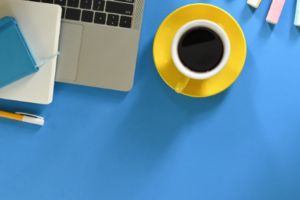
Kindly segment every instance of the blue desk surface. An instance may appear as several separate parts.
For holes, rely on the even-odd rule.
[[[46,118],[46,124],[42,128],[32,125],[0,118],[0,200],[66,200],[167,200],[198,199],[213,200],[300,200],[300,194],[300,30],[293,25],[296,1],[287,1],[279,22],[276,26],[269,25],[265,19],[272,0],[263,0],[258,10],[251,9],[244,0],[146,0],[145,12],[134,87],[131,92],[127,93],[66,84],[56,83],[53,103],[47,106],[0,100],[0,108],[9,111],[20,111],[38,114]],[[227,91],[212,97],[199,99],[183,96],[175,93],[162,81],[155,68],[152,55],[152,44],[157,29],[166,16],[176,9],[187,4],[200,2],[213,4],[226,10],[239,22],[245,34],[248,46],[248,53],[244,69],[236,82]]]

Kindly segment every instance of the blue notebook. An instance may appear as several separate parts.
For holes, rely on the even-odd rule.
[[[15,19],[11,17],[5,17],[0,20],[0,88],[1,88],[20,79],[25,77],[38,71],[39,69],[33,57],[21,32]]]

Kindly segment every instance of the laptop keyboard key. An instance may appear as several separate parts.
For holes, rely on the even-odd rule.
[[[115,0],[117,1],[129,3],[134,3],[134,0]]]
[[[84,9],[91,9],[92,1],[93,0],[81,0],[81,4],[80,7]]]
[[[106,12],[117,13],[117,14],[132,15],[133,13],[133,5],[131,4],[118,3],[116,2],[107,1],[106,8]]]
[[[62,5],[60,6],[65,6],[66,4],[66,0],[55,0],[55,4]]]
[[[118,15],[108,14],[108,20],[113,21],[119,21],[119,16]]]
[[[100,24],[105,24],[111,26],[119,26],[123,28],[131,28],[132,24],[132,17],[123,16],[115,15],[116,14],[127,15],[133,15],[133,12],[135,0],[117,0],[111,1],[99,0],[28,0],[31,1],[47,3],[54,3],[59,5],[77,8],[79,7],[83,9],[92,9],[96,11],[105,11],[111,13],[116,13],[114,14],[109,14],[99,12],[95,12],[95,18],[94,16],[94,12],[85,10],[82,10],[82,16],[81,14],[81,10],[77,9],[68,8],[62,7],[62,13],[61,18],[72,20],[80,21],[80,17],[82,22],[86,22]],[[79,1],[80,1],[80,5],[79,5]],[[106,2],[106,7],[105,5]]]
[[[118,26],[118,21],[107,21],[107,25],[114,26]]]
[[[53,4],[53,0],[42,0],[43,3],[48,3]]]
[[[62,13],[61,18],[64,18],[65,14],[65,7],[62,7]]]
[[[79,21],[80,19],[81,10],[75,9],[67,8],[66,15],[66,19],[75,20]]]
[[[120,27],[127,28],[131,28],[132,19],[133,18],[129,17],[122,16],[120,22]]]
[[[93,9],[94,10],[100,11],[104,11],[104,9],[105,1],[103,0],[94,0]]]
[[[106,20],[106,15],[107,14],[103,13],[96,12],[95,15],[94,23],[101,24],[105,24]]]
[[[68,6],[73,7],[78,7],[79,3],[79,0],[68,0]]]
[[[87,11],[83,10],[82,12],[82,16],[81,21],[86,22],[93,22],[93,20],[94,12],[90,11]]]

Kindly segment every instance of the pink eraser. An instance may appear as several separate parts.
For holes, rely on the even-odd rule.
[[[273,24],[277,24],[281,14],[283,7],[285,3],[285,0],[273,0],[267,17],[266,19],[268,22]]]

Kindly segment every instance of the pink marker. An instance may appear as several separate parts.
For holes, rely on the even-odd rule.
[[[273,0],[267,17],[266,20],[267,21],[270,23],[275,24],[277,24],[281,14],[283,7],[285,3],[285,0]]]

